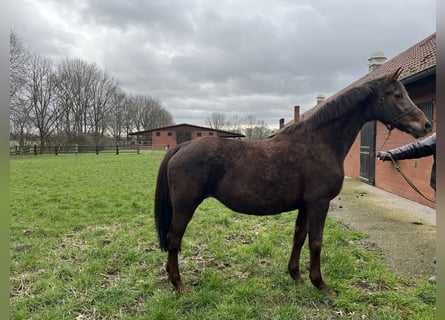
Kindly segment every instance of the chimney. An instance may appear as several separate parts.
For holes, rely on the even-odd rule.
[[[298,123],[300,119],[300,106],[294,106],[294,123]]]
[[[318,94],[316,98],[317,104],[317,105],[323,101],[324,101],[325,97],[321,92],[320,94]]]
[[[379,51],[375,51],[368,60],[369,72],[370,73],[377,69],[380,65],[384,64],[387,60],[383,52]]]
[[[279,121],[279,127],[280,129],[284,127],[284,123],[285,119],[283,118],[282,117]]]

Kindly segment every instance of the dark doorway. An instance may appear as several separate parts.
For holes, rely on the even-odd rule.
[[[374,185],[375,181],[375,161],[376,153],[375,155],[376,133],[376,121],[370,121],[363,126],[361,130],[360,156],[360,178],[367,183]]]
[[[183,142],[191,140],[191,132],[189,131],[178,131],[176,136],[176,140],[177,144],[179,144]]]

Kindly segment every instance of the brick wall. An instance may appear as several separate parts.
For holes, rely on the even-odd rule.
[[[171,147],[176,145],[176,132],[172,131],[159,131],[161,135],[157,136],[156,132],[152,132],[152,136],[153,146],[156,148],[166,148],[164,147],[169,146]],[[168,135],[168,132],[171,132],[171,136]]]
[[[376,160],[376,173],[375,186],[382,189],[420,203],[434,208],[435,204],[426,200],[412,189],[399,173],[390,161],[384,161]],[[434,190],[429,186],[431,170],[433,159],[432,157],[424,157],[426,158],[403,160],[397,161],[402,171],[414,184],[423,194],[429,198],[434,199]],[[392,135],[383,148],[384,151],[399,147],[405,144],[410,143],[416,140],[412,137],[404,133],[393,131]],[[380,122],[378,125],[376,141],[376,154],[386,138],[386,129]],[[433,129],[435,132],[435,125]]]
[[[159,131],[153,131],[152,136],[153,146],[156,148],[164,148],[167,146],[172,147],[176,146],[177,136],[177,132],[173,130],[163,130]],[[202,130],[198,131],[191,131],[191,139],[193,140],[201,137],[212,136],[217,136],[217,133],[214,131],[209,131]],[[160,132],[158,137],[157,132]]]

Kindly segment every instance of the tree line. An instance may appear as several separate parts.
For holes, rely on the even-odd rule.
[[[102,144],[110,139],[116,141],[125,140],[131,131],[148,130],[173,124],[173,117],[162,105],[157,99],[145,95],[126,93],[117,81],[110,74],[93,63],[89,63],[77,58],[71,59],[67,58],[57,62],[49,58],[28,51],[23,41],[15,31],[10,30],[10,138],[20,145],[38,142],[42,146],[49,144],[63,145],[72,144]]]
[[[269,137],[276,132],[276,130],[270,129],[267,124],[264,120],[260,119],[253,115],[249,115],[242,117],[237,114],[235,114],[229,117],[223,112],[214,112],[206,118],[206,125],[212,129],[216,129],[230,131],[240,133],[245,135],[247,139],[252,140],[256,140],[265,139]]]

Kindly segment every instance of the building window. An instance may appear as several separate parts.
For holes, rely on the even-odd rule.
[[[213,132],[209,132],[209,136],[213,136],[215,134]]]
[[[202,136],[202,133],[201,132],[197,132],[197,136],[200,137]]]
[[[156,132],[156,136],[159,137],[161,136],[161,132],[157,131],[159,132]]]
[[[422,102],[416,104],[424,113],[429,120],[432,121],[433,119],[433,100],[430,100]]]
[[[172,137],[172,132],[168,132],[168,137]]]

